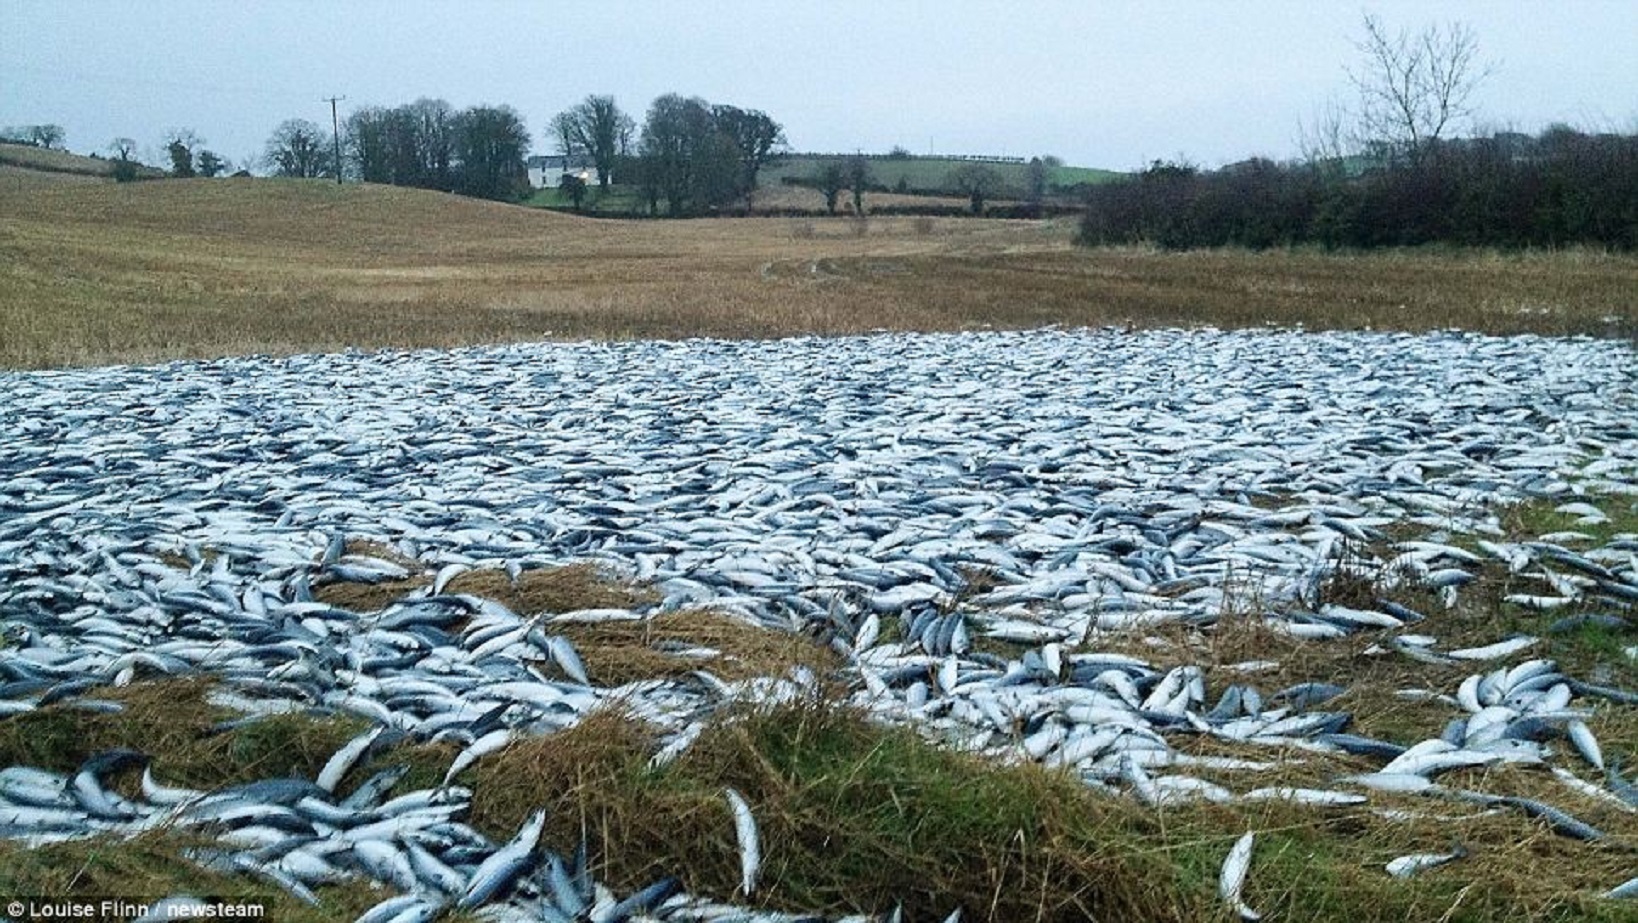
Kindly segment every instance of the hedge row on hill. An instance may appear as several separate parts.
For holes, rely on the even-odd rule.
[[[1235,245],[1257,248],[1315,243],[1330,247],[1370,248],[1442,243],[1510,248],[1591,245],[1626,251],[1638,250],[1638,135],[1591,135],[1556,127],[1536,137],[1513,133],[1443,142],[1420,151],[1292,165],[1257,159],[1206,173],[1181,164],[1158,163],[1129,180],[1090,188],[1081,231],[1082,242],[1090,245],[1145,242],[1172,249]]]

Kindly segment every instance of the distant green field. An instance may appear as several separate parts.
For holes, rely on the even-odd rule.
[[[587,191],[582,201],[582,208],[587,211],[606,213],[632,212],[641,214],[646,208],[646,204],[641,199],[636,187],[628,185],[613,185],[605,192],[593,184]],[[566,209],[573,207],[573,200],[565,191],[556,187],[548,187],[537,190],[521,203],[529,206]]]
[[[873,183],[891,190],[901,188],[914,192],[933,192],[949,194],[955,191],[950,178],[953,171],[968,163],[980,163],[998,172],[1010,188],[1020,193],[1027,187],[1028,167],[1027,163],[1004,163],[947,158],[910,156],[905,158],[872,157],[869,161]],[[787,178],[807,178],[815,176],[826,158],[810,155],[794,154],[764,168],[760,176],[762,185],[780,185]],[[1062,166],[1049,169],[1049,186],[1065,187],[1077,184],[1108,182],[1126,174],[1094,168]]]

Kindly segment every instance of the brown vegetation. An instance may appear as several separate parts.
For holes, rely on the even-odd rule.
[[[1309,251],[1161,253],[1142,249],[1076,249],[1073,222],[874,218],[861,228],[847,218],[630,221],[584,219],[409,189],[302,181],[201,179],[138,184],[0,183],[0,367],[27,368],[346,348],[425,347],[550,339],[847,334],[881,329],[950,330],[1068,325],[1303,325],[1310,328],[1437,329],[1632,336],[1638,327],[1629,293],[1638,288],[1638,260],[1587,252],[1508,254],[1439,251],[1333,255]]]

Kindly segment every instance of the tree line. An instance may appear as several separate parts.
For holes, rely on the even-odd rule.
[[[593,95],[550,120],[546,136],[562,157],[590,159],[602,189],[617,181],[635,187],[652,214],[694,215],[741,201],[751,204],[759,172],[786,143],[781,125],[762,112],[668,93],[654,100],[640,128],[609,96]],[[303,178],[342,177],[369,182],[426,188],[498,200],[519,200],[532,192],[526,175],[531,136],[521,116],[509,106],[475,106],[458,111],[441,99],[422,99],[396,107],[367,106],[350,114],[343,125],[340,142],[313,122],[296,118],[282,123],[268,139],[263,161],[274,175]],[[584,180],[566,172],[562,184],[578,201],[585,191]]]
[[[1514,248],[1585,244],[1627,251],[1638,249],[1638,136],[1586,133],[1558,125],[1534,137],[1516,133],[1430,142],[1416,158],[1351,158],[1292,164],[1256,159],[1207,173],[1185,164],[1158,162],[1131,179],[1090,189],[1080,239],[1091,245],[1148,242],[1171,250],[1231,245],[1255,248],[1311,244],[1328,247],[1369,248],[1443,243]]]

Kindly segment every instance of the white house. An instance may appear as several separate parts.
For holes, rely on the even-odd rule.
[[[530,184],[535,188],[555,188],[559,186],[564,175],[570,173],[579,174],[589,185],[596,184],[597,178],[595,164],[589,155],[536,155],[525,159]]]

